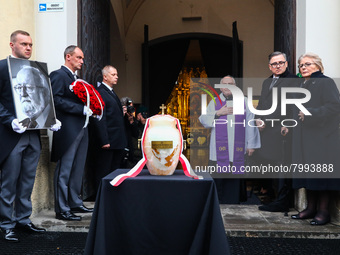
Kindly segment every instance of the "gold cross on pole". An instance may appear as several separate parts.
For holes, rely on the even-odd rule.
[[[162,106],[158,107],[162,110],[162,115],[164,115],[164,111],[166,108],[166,107],[163,103]]]

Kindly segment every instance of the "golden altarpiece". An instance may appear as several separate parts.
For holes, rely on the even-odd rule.
[[[192,161],[193,159],[197,160],[198,158],[201,164],[206,164],[209,156],[208,147],[210,130],[203,127],[199,121],[199,117],[201,114],[201,96],[204,92],[201,90],[202,84],[208,84],[208,79],[204,68],[191,68],[184,67],[180,72],[177,80],[172,91],[165,104],[167,114],[168,114],[180,120],[183,136],[186,141],[186,147],[191,149],[186,151],[186,154],[190,159],[192,165],[196,165]]]

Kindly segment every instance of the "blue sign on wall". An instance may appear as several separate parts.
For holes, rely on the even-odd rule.
[[[40,12],[45,11],[46,11],[47,7],[46,3],[42,4],[39,4],[39,10]]]
[[[60,3],[39,3],[39,12],[63,12],[64,10],[64,3],[62,2],[58,2]]]

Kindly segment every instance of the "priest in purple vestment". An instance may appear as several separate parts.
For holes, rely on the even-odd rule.
[[[231,90],[222,87],[220,97],[222,104],[217,100],[211,100],[208,105],[206,114],[202,114],[199,118],[202,125],[206,128],[211,129],[209,153],[209,165],[218,168],[232,166],[236,170],[235,174],[241,174],[241,167],[244,166],[244,159],[246,153],[250,157],[255,150],[261,146],[259,132],[255,125],[248,126],[248,121],[254,119],[254,114],[249,111],[247,104],[247,100],[245,97],[245,111],[243,115],[233,115],[233,102]],[[225,173],[226,178],[215,178],[219,199],[221,204],[239,204],[241,199],[240,195],[241,191],[245,189],[245,180],[240,178],[227,178],[233,173]],[[221,80],[220,84],[236,85],[234,78],[230,76],[226,76]],[[246,123],[243,125],[239,123]]]

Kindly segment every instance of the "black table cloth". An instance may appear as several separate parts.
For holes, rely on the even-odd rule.
[[[136,177],[126,179],[119,187],[112,187],[109,182],[119,174],[126,173],[129,169],[118,169],[102,179],[98,192],[84,254],[137,255],[219,255],[230,254],[229,248],[221,216],[215,185],[209,174],[201,174],[205,178],[201,180],[195,180],[184,175],[183,170],[176,170],[173,176],[153,176],[145,169]]]

